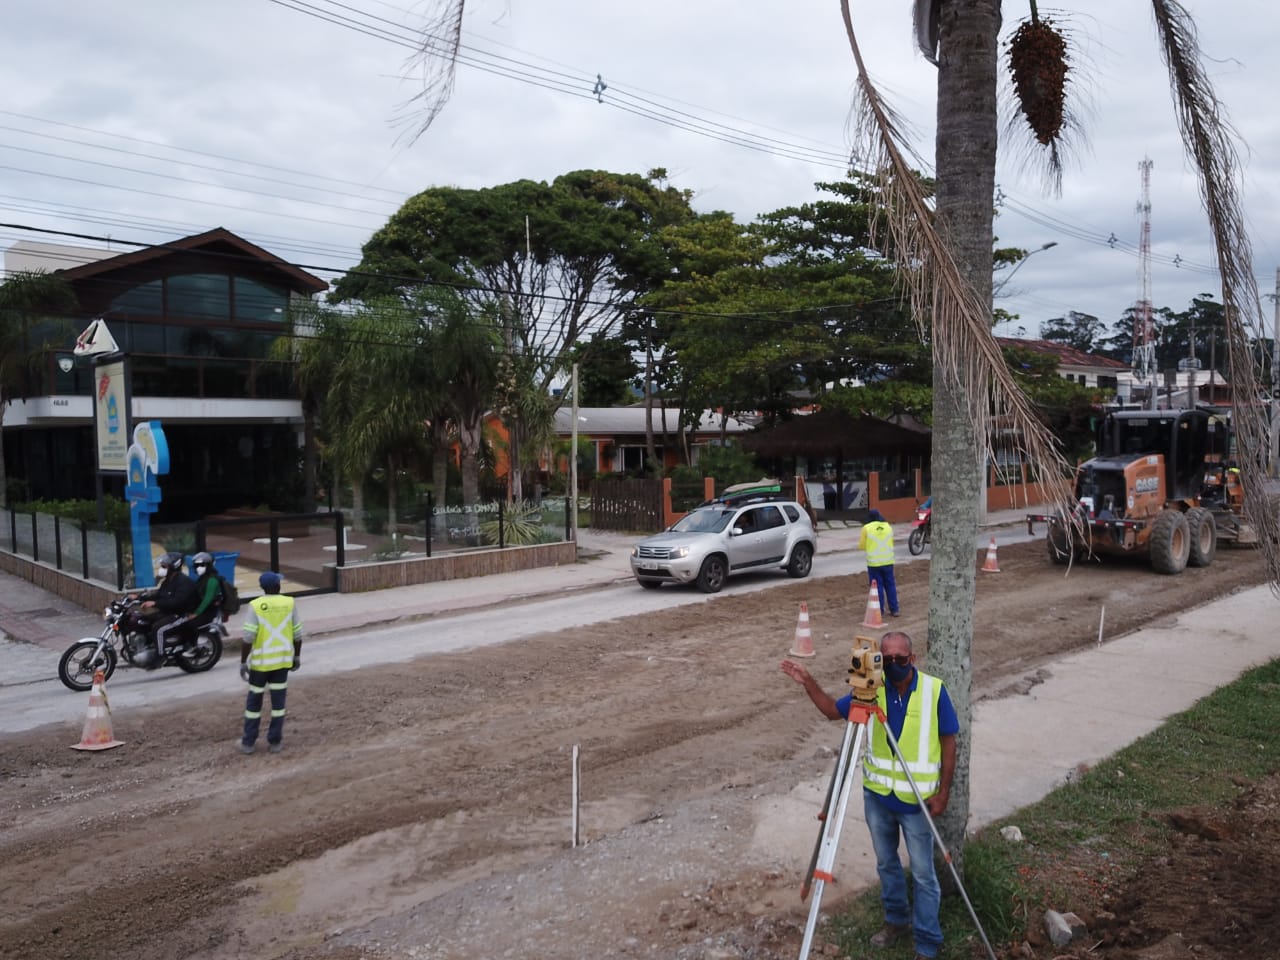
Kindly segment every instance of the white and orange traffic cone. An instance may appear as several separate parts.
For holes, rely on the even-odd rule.
[[[995,539],[993,536],[990,541],[985,560],[981,570],[984,572],[1001,572],[997,560],[997,548]]]
[[[72,745],[72,749],[91,751],[105,750],[123,745],[122,741],[114,740],[109,705],[105,690],[105,678],[103,670],[97,670],[95,674],[81,740],[78,744]]]
[[[862,626],[873,628],[881,628],[885,625],[882,617],[878,591],[875,583],[871,583],[865,614]]]
[[[807,602],[801,602],[795,634],[794,643],[789,652],[791,656],[804,658],[813,657],[816,653],[813,643],[808,611]]]

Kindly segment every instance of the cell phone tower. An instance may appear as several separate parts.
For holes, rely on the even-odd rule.
[[[1141,287],[1141,296],[1136,305],[1134,321],[1133,367],[1137,381],[1149,384],[1149,393],[1154,409],[1155,389],[1155,348],[1152,315],[1151,252],[1151,230],[1150,173],[1153,163],[1148,157],[1138,164],[1141,175],[1141,199],[1136,209],[1141,218],[1139,252]]]

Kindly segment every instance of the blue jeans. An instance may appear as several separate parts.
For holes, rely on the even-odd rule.
[[[869,566],[867,570],[870,582],[877,587],[881,613],[899,613],[899,607],[893,565]]]
[[[885,922],[897,926],[912,925],[916,953],[933,958],[940,950],[943,938],[939,920],[941,889],[936,873],[933,857],[934,839],[924,812],[903,812],[891,808],[864,790],[864,814],[872,840],[877,863]],[[898,853],[900,829],[906,840],[914,889],[914,909],[909,908],[905,873]]]

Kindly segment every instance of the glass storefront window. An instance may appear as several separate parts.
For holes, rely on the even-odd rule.
[[[129,354],[163,354],[165,350],[165,327],[159,324],[136,322],[131,322],[126,325],[125,332],[125,338],[122,345]]]
[[[171,277],[166,280],[166,315],[171,318],[180,318],[211,322],[224,322],[230,320],[230,277],[218,274],[192,274]]]
[[[252,279],[237,276],[233,278],[233,285],[235,309],[235,317],[238,321],[283,323],[288,302],[288,292],[282,288],[264,284]]]
[[[120,294],[112,300],[109,313],[117,313],[127,315],[152,316],[158,317],[163,314],[163,293],[161,280],[154,280],[134,287]]]

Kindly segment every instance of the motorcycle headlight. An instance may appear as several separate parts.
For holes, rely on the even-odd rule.
[[[103,616],[104,620],[109,620],[112,614],[112,610],[111,606],[104,607]]]

